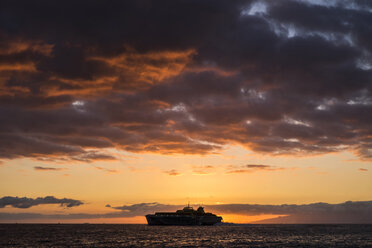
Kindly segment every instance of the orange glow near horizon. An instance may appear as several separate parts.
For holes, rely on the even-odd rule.
[[[220,214],[222,215],[219,215],[223,217],[223,221],[226,222],[239,224],[243,224],[252,223],[263,220],[272,219],[279,217],[287,216],[285,215],[269,215],[265,214],[261,215],[246,215],[228,214]]]

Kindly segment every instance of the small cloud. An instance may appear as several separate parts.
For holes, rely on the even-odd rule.
[[[106,171],[104,172],[111,173],[119,173],[119,171],[118,170],[110,169],[102,167],[100,167],[96,166],[95,168],[99,170]]]
[[[41,171],[59,171],[64,170],[67,168],[62,168],[48,167],[36,166],[35,165],[34,170]]]
[[[181,175],[181,173],[174,169],[166,171],[163,172],[171,176],[176,176]]]
[[[111,208],[111,205],[110,204],[106,204],[105,207]]]
[[[235,174],[246,173],[250,173],[254,172],[252,170],[238,169],[237,170],[233,170],[227,171],[227,174]]]
[[[70,159],[76,161],[82,162],[91,163],[98,161],[105,161],[116,160],[118,159],[114,156],[110,154],[103,153],[95,151],[90,151],[74,156],[70,156],[69,160]]]
[[[364,168],[359,168],[358,170],[363,172],[367,172],[369,170]]]
[[[259,171],[277,171],[286,170],[286,168],[269,165],[255,164],[248,164],[244,166],[240,166],[232,165],[228,166],[228,169],[227,174],[244,173],[251,173]]]
[[[87,163],[91,163],[99,161],[103,161],[118,160],[118,158],[117,157],[107,153],[98,152],[98,151],[91,150],[89,151],[84,151],[80,153],[75,155],[63,156],[54,156],[50,157],[46,156],[37,157],[34,159],[44,162],[62,163],[80,162]]]
[[[263,169],[263,170],[268,169],[274,167],[269,165],[253,164],[247,164],[246,167],[248,168]]]

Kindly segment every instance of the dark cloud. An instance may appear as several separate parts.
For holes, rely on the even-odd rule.
[[[225,144],[239,144],[257,152],[275,154],[317,154],[349,150],[364,160],[372,159],[372,114],[372,51],[371,4],[367,1],[320,2],[287,0],[276,1],[180,0],[153,1],[149,0],[112,1],[108,4],[101,1],[78,2],[74,1],[52,2],[43,0],[35,1],[2,1],[0,12],[0,158],[12,158],[28,157],[43,160],[92,162],[96,160],[116,159],[107,149],[112,148],[134,152],[202,154],[219,152]],[[261,9],[257,7],[257,2],[261,2]]]
[[[349,202],[337,204],[317,203],[298,205],[293,204],[273,205],[245,204],[234,204],[206,205],[205,208],[208,212],[216,213],[223,216],[223,214],[232,214],[252,216],[261,215],[281,215],[282,217],[261,221],[260,223],[294,223],[298,224],[309,223],[342,223],[359,224],[363,223],[372,224],[372,202]],[[37,213],[0,213],[0,221],[17,221],[33,219],[51,219],[60,220],[104,218],[113,218],[128,217],[143,216],[150,213],[165,211],[173,211],[185,207],[181,205],[169,205],[156,203],[143,203],[113,207],[107,203],[106,207],[118,210],[117,212],[111,212],[103,214],[88,214],[84,213],[70,214],[54,214],[50,215]]]
[[[29,207],[45,204],[60,204],[60,206],[69,207],[67,208],[78,206],[85,204],[81,201],[67,198],[63,198],[59,199],[52,196],[40,197],[36,198],[18,197],[4,196],[6,197],[0,198],[0,208],[3,208],[9,206],[16,208],[31,208]]]

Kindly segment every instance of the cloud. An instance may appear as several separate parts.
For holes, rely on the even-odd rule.
[[[5,147],[0,153],[0,158],[11,159],[26,157],[41,160],[93,162],[99,160],[116,158],[107,150],[114,149],[138,153],[185,154],[199,154],[218,153],[227,145],[241,145],[255,152],[274,155],[288,154],[295,155],[321,154],[349,150],[362,160],[372,160],[372,115],[372,51],[371,4],[365,1],[343,1],[339,4],[316,1],[265,1],[261,3],[249,0],[185,1],[113,1],[109,6],[95,0],[85,4],[68,1],[46,4],[42,1],[32,4],[25,0],[5,2],[0,11],[0,103],[0,146]],[[91,25],[92,18],[101,25]],[[65,16],[69,16],[70,22],[65,22]]]
[[[61,168],[49,167],[35,166],[34,169],[38,171],[59,171],[67,169],[65,168]]]
[[[246,167],[248,168],[259,169],[263,169],[263,170],[272,168],[273,166],[268,165],[256,164],[247,164]]]
[[[227,166],[228,169],[226,173],[230,174],[239,173],[251,173],[259,171],[280,171],[288,169],[286,168],[269,165],[253,164],[248,164],[244,166],[237,166],[233,165]]]
[[[95,166],[96,169],[109,173],[115,173],[113,174],[118,173],[119,173],[119,171],[114,169],[110,169],[102,167]]]
[[[206,205],[205,208],[208,212],[212,212],[220,215],[227,214],[246,215],[250,216],[261,215],[286,215],[281,217],[261,221],[260,223],[294,223],[298,224],[309,223],[347,223],[351,224],[359,223],[372,224],[372,201],[353,202],[349,201],[337,204],[319,203],[306,204],[298,205],[294,204],[272,205],[246,204],[232,204]],[[34,219],[51,219],[60,220],[106,218],[113,218],[128,217],[143,216],[150,213],[165,211],[173,211],[185,207],[181,205],[171,205],[155,203],[141,203],[130,205],[126,205],[114,207],[108,204],[105,206],[118,211],[108,213],[98,214],[79,213],[73,214],[54,214],[50,215],[37,213],[0,213],[0,221],[12,220],[15,221]]]
[[[369,170],[364,168],[359,168],[358,170],[363,172],[367,172]]]
[[[177,170],[173,169],[171,170],[164,171],[165,174],[172,176],[177,176],[182,174]]]
[[[25,209],[26,208],[31,208],[29,207],[45,204],[60,204],[61,208],[63,206],[68,208],[78,206],[85,204],[81,201],[67,198],[58,199],[53,196],[40,197],[33,199],[34,198],[20,197],[22,198],[18,197],[4,196],[6,197],[0,198],[0,208],[4,208],[8,206]]]

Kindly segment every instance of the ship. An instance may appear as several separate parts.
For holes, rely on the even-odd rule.
[[[157,212],[154,214],[149,214],[145,216],[149,225],[172,225],[177,226],[177,225],[181,226],[204,225],[213,225],[221,222],[223,217],[210,213],[206,213],[201,205],[196,211],[189,205],[180,210],[175,211],[177,212]]]

